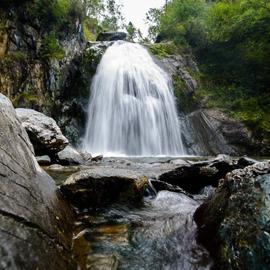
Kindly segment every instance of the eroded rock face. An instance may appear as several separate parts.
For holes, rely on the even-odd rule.
[[[16,113],[22,123],[23,127],[25,128],[34,147],[36,155],[47,155],[45,154],[51,155],[60,151],[64,149],[68,143],[67,139],[62,133],[60,129],[56,123],[53,119],[41,113],[34,110],[28,109],[24,109],[20,108],[16,109]]]
[[[269,155],[270,149],[266,145],[253,139],[252,134],[243,123],[230,117],[225,113],[217,109],[200,109],[186,116],[184,125],[185,133],[189,135],[184,137],[184,141],[188,150],[189,154],[206,155],[215,155],[221,153],[237,156],[246,154],[258,156],[261,155]]]
[[[0,259],[0,269],[67,269],[70,264],[70,244],[68,240],[70,211],[58,198],[54,181],[39,167],[35,158],[33,149],[26,132],[18,119],[10,101],[0,93],[0,183]]]
[[[270,257],[270,161],[266,162],[258,163],[241,170],[236,170],[228,174],[220,184],[213,197],[199,207],[196,212],[194,217],[198,227],[198,240],[207,247],[214,257],[217,269],[245,269],[250,270],[269,269]]]
[[[106,205],[121,201],[127,202],[133,204],[139,204],[141,201],[145,190],[148,184],[147,178],[143,176],[135,174],[135,172],[123,169],[103,168],[96,168],[82,171],[71,175],[61,187],[61,191],[70,202],[75,206],[81,209],[86,208],[105,206]]]

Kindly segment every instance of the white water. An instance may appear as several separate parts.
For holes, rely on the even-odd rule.
[[[91,87],[91,94],[88,112],[88,120],[86,132],[83,143],[84,149],[93,154],[102,154],[106,156],[119,156],[123,155],[132,156],[156,156],[161,155],[166,156],[185,155],[181,138],[180,126],[178,118],[173,90],[169,76],[156,64],[146,49],[138,44],[123,42],[117,42],[108,48],[103,57],[99,66]]]

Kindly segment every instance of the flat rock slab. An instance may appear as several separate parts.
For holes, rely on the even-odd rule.
[[[97,168],[81,171],[70,176],[61,187],[61,190],[64,195],[75,207],[82,208],[86,208],[99,207],[118,202],[127,202],[133,204],[138,204],[142,201],[143,195],[148,185],[148,181],[147,177],[137,174],[133,171],[123,169],[103,168]]]

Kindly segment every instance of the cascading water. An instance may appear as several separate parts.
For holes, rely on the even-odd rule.
[[[168,156],[183,155],[184,151],[181,136],[179,120],[178,118],[173,90],[169,76],[156,64],[146,49],[140,45],[121,41],[115,43],[107,49],[100,63],[91,88],[91,94],[88,112],[88,120],[86,133],[83,144],[84,149],[90,153],[117,156],[123,155],[132,156],[154,156],[163,155]]]

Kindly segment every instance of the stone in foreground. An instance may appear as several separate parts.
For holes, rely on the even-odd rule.
[[[66,137],[62,133],[60,129],[56,123],[53,119],[41,113],[31,109],[26,109],[20,108],[16,109],[16,113],[21,121],[23,126],[26,130],[31,141],[34,147],[35,153],[37,155],[51,155],[60,151],[64,149],[68,145],[68,141]]]
[[[224,270],[230,269],[263,270],[269,269],[270,261],[270,161],[262,163],[257,163],[244,169],[234,171],[228,174],[225,179],[221,183],[214,196],[204,203],[196,210],[194,218],[198,226],[198,239],[211,253],[215,260],[216,269]]]
[[[71,240],[71,234],[69,224],[70,211],[58,198],[54,181],[40,168],[34,156],[33,149],[26,132],[17,118],[11,103],[6,97],[0,94],[0,206],[0,269],[10,270],[23,269],[47,269],[56,270],[68,269],[70,262],[70,255],[71,243],[68,239],[68,233]]]
[[[87,208],[98,207],[107,205],[118,202],[127,202],[133,204],[140,204],[144,193],[148,185],[148,179],[144,176],[140,176],[129,170],[108,168],[95,168],[93,169],[85,170],[74,174],[67,179],[65,183],[61,186],[61,190],[64,195],[75,207],[81,208]]]

